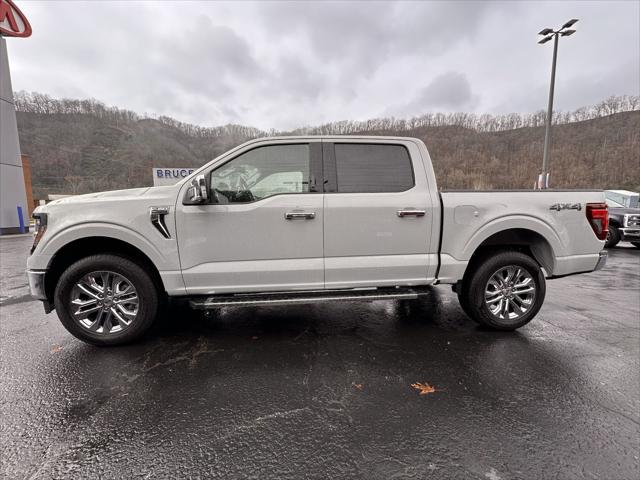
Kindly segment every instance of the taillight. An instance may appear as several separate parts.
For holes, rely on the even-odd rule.
[[[596,236],[600,240],[606,240],[608,232],[608,224],[609,220],[608,213],[608,208],[606,203],[586,203],[586,216]]]

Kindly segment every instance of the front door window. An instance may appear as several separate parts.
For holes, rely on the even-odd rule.
[[[259,147],[244,153],[215,170],[211,174],[212,197],[219,203],[245,203],[257,201],[268,197],[280,194],[301,194],[309,192],[309,144],[293,144],[291,145],[274,145]]]

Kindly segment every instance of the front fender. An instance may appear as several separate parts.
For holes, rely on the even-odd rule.
[[[38,254],[50,262],[54,254],[66,245],[76,240],[92,237],[105,237],[120,240],[133,246],[141,251],[155,264],[159,271],[172,270],[179,270],[177,259],[177,249],[175,241],[163,241],[161,248],[133,229],[121,225],[105,222],[92,222],[73,225],[55,232],[38,250]]]

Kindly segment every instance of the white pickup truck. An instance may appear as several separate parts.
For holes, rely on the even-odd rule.
[[[168,297],[188,297],[192,308],[209,309],[224,305],[283,304],[345,300],[411,299],[427,293],[431,285],[451,283],[465,312],[480,324],[501,330],[513,330],[529,322],[541,308],[545,294],[545,279],[600,269],[605,264],[608,214],[602,191],[530,191],[438,192],[429,152],[422,141],[410,138],[329,136],[266,138],[250,141],[216,158],[174,186],[132,189],[83,195],[59,200],[36,209],[37,231],[27,268],[32,296],[44,302],[46,312],[55,309],[64,326],[76,337],[96,345],[114,345],[135,340],[148,330]]]

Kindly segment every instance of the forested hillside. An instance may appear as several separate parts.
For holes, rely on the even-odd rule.
[[[35,198],[51,193],[79,193],[151,185],[151,167],[199,166],[228,149],[251,138],[276,134],[354,134],[411,136],[421,138],[429,148],[441,188],[531,188],[540,167],[544,138],[544,111],[523,115],[428,114],[410,119],[377,119],[361,122],[346,121],[299,129],[293,132],[265,132],[254,128],[235,125],[207,128],[182,123],[168,117],[144,118],[130,111],[109,107],[95,100],[57,100],[41,94],[20,92],[15,95],[22,152],[31,157]],[[640,191],[640,103],[638,97],[611,97],[596,105],[571,112],[555,113],[551,157],[551,186],[559,188],[623,188]]]

